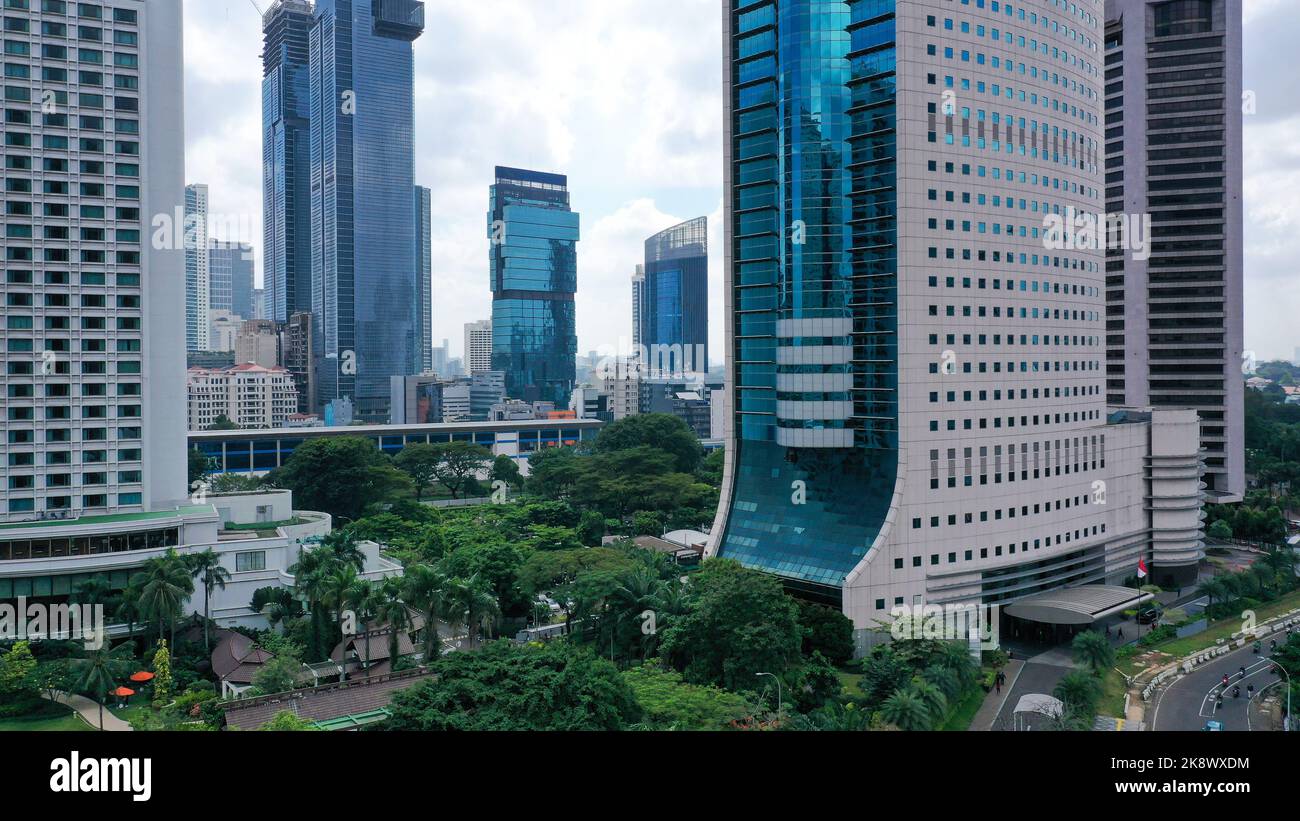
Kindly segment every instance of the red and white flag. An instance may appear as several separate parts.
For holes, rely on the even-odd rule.
[[[1140,579],[1146,578],[1148,574],[1147,567],[1145,563],[1144,558],[1140,558],[1137,570],[1137,577]]]

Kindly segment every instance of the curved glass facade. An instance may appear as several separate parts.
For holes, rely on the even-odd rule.
[[[877,1],[779,0],[758,3],[732,0],[728,110],[731,154],[728,191],[731,241],[728,280],[732,293],[734,456],[730,509],[718,553],[838,597],[839,586],[871,547],[885,521],[894,490],[898,461],[895,182],[894,3]]]

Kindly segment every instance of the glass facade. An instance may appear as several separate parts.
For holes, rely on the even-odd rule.
[[[246,320],[256,318],[253,296],[255,274],[253,249],[250,245],[213,240],[209,249],[210,295],[210,306],[213,311],[228,311]]]
[[[420,321],[417,333],[421,371],[430,373],[433,369],[432,325],[431,190],[417,185],[414,190],[415,230],[415,252],[417,276],[417,296]]]
[[[673,376],[686,372],[708,373],[708,265],[707,218],[700,217],[681,224],[650,238],[646,243],[644,277],[640,284],[639,305],[642,315],[635,324],[640,338],[636,342],[651,349],[651,367],[668,367]],[[657,356],[653,353],[655,345],[671,353]]]
[[[279,0],[264,14],[263,89],[264,280],[271,308],[270,317],[255,317],[253,312],[233,311],[246,319],[269,318],[284,323],[293,313],[311,310],[311,194],[309,36],[312,23],[312,6],[304,0]]]
[[[497,167],[495,184],[491,186],[488,218],[491,288],[493,295],[492,334],[492,369],[506,373],[506,396],[525,401],[550,401],[567,408],[576,380],[577,341],[575,319],[576,245],[580,238],[579,215],[571,211],[566,176],[519,169]]]
[[[421,367],[418,335],[421,321],[416,256],[413,143],[413,42],[423,32],[423,4],[412,0],[319,0],[310,37],[312,297],[321,404],[351,396],[360,419],[387,421],[390,377],[418,373]]]
[[[892,1],[734,0],[730,21],[727,115],[731,160],[728,176],[730,251],[726,276],[733,298],[735,463],[730,507],[718,553],[836,599],[845,577],[869,551],[888,514],[898,469],[894,21]]]

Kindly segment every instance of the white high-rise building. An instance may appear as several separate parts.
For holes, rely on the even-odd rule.
[[[1192,409],[1107,408],[1105,256],[1098,247],[1051,245],[1047,218],[1104,209],[1103,0],[966,3],[938,0],[820,2],[816,0],[722,0],[725,51],[724,290],[727,300],[726,468],[710,552],[777,575],[802,594],[842,608],[869,641],[876,624],[917,605],[1004,605],[1008,628],[1089,624],[1134,603],[1133,592],[1119,586],[1145,558],[1155,583],[1175,587],[1193,578],[1202,555],[1199,425]]]
[[[189,368],[188,424],[195,431],[207,430],[222,416],[244,429],[268,429],[282,426],[288,418],[298,412],[298,390],[291,374],[283,367],[264,367],[251,362],[224,369]]]
[[[211,250],[208,235],[208,187],[202,183],[185,187],[184,229],[186,302],[185,307],[186,331],[186,351],[210,351],[210,313],[212,304],[211,261]]]
[[[7,120],[5,125],[3,209],[5,224],[4,326],[0,332],[6,391],[0,490],[0,522],[159,509],[186,497],[184,408],[175,400],[183,394],[185,367],[185,263],[178,218],[185,204],[180,4],[108,0],[5,9]],[[57,79],[56,111],[42,111],[42,93]],[[65,38],[79,28],[86,32],[75,45]]]
[[[465,343],[465,352],[464,367],[469,375],[492,370],[492,320],[481,320],[470,323],[466,323],[464,327]]]

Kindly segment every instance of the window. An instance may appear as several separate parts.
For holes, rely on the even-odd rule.
[[[252,552],[236,553],[236,572],[245,572],[266,570],[266,556],[265,551],[254,551]]]
[[[1172,0],[1154,7],[1155,36],[1162,37],[1210,32],[1212,28],[1213,0]]]

